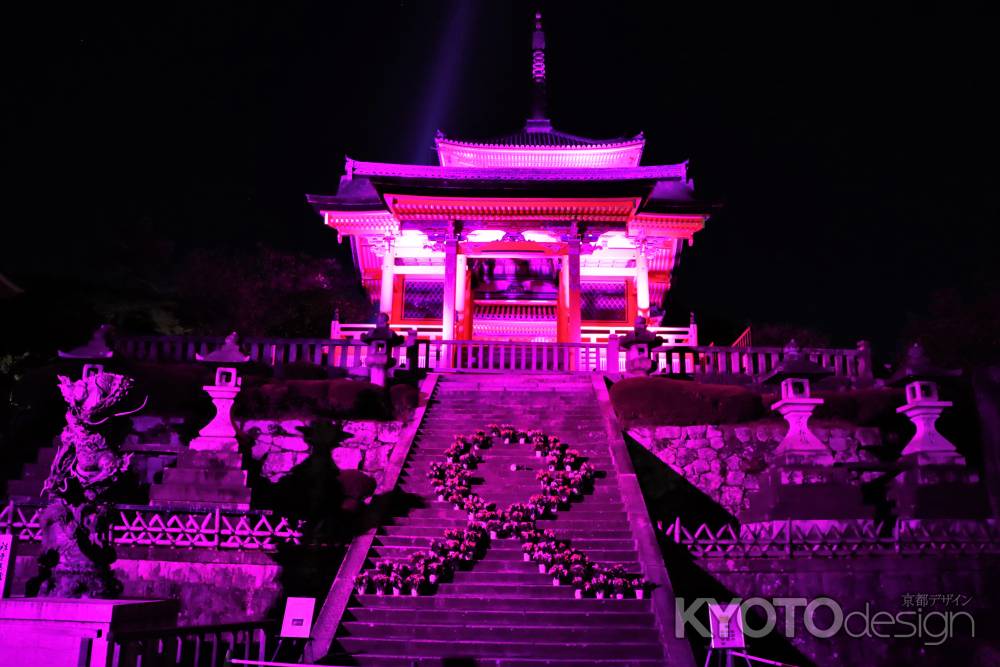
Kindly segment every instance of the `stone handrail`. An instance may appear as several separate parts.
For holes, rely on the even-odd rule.
[[[133,630],[112,632],[109,636],[109,667],[142,667],[153,664],[165,667],[196,665],[200,667],[222,667],[229,664],[232,657],[263,662],[268,658],[268,646],[275,640],[276,622],[272,620],[260,620],[235,623],[175,627],[153,630]]]

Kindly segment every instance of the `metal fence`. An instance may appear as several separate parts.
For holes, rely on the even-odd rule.
[[[664,539],[687,548],[691,555],[699,559],[747,558],[752,559],[813,558],[835,558],[869,556],[904,555],[908,556],[1000,554],[1000,530],[995,520],[899,520],[889,523],[866,520],[785,520],[743,524],[737,527],[726,525],[716,528],[703,524],[692,530],[682,525],[680,518],[671,523],[657,522],[658,530]]]

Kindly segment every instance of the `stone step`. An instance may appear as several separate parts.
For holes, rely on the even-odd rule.
[[[247,482],[247,472],[239,469],[209,468],[168,468],[163,471],[162,485],[179,485],[206,486],[217,485],[225,487],[236,487],[245,486]]]
[[[593,660],[618,657],[625,655],[636,658],[662,658],[663,652],[658,642],[624,642],[620,641],[604,642],[585,641],[573,642],[520,642],[484,641],[484,637],[470,637],[463,641],[449,640],[340,637],[337,642],[352,654],[376,652],[381,655],[420,656],[447,656],[451,661],[460,657],[521,657],[542,658],[556,654],[565,659],[578,658]]]
[[[480,656],[475,659],[475,667],[650,667],[663,667],[662,658],[650,659],[615,658],[604,658],[593,660],[582,658],[573,658],[565,660],[547,657],[534,659],[530,658],[492,658]],[[370,653],[365,655],[345,656],[341,662],[336,656],[330,656],[324,659],[324,665],[350,665],[356,667],[445,667],[452,665],[468,664],[461,661],[442,661],[441,657],[397,656]]]
[[[553,585],[549,583],[536,584],[512,583],[460,583],[454,582],[440,585],[435,595],[446,595],[487,598],[491,600],[502,598],[513,598],[537,600],[554,599],[571,599],[575,596],[573,589],[567,585]]]
[[[197,503],[217,503],[221,505],[245,508],[249,507],[251,493],[249,488],[233,488],[208,486],[195,489],[187,485],[172,485],[156,484],[150,487],[150,502],[158,502],[170,505],[190,505],[193,498],[197,498]]]
[[[539,527],[551,527],[557,522],[561,525],[563,521],[572,522],[580,522],[589,525],[595,522],[608,522],[624,524],[627,520],[627,516],[624,511],[589,511],[584,509],[585,505],[581,503],[574,506],[572,510],[560,513],[557,519],[539,519]],[[429,502],[427,507],[413,509],[407,514],[406,518],[426,520],[444,519],[461,520],[463,526],[467,521],[467,513],[461,511],[446,503],[435,501]],[[574,525],[570,523],[566,525]]]
[[[562,539],[571,539],[575,545],[580,539],[594,539],[627,541],[632,542],[632,533],[629,529],[600,527],[567,529],[558,523],[549,527]],[[384,527],[381,532],[382,535],[396,537],[429,537],[433,538],[442,537],[445,527],[411,525],[403,523],[398,523],[394,525]]]
[[[537,521],[538,529],[553,529],[557,531],[571,531],[591,528],[602,529],[609,526],[621,527],[626,524],[627,518],[624,514],[618,515],[610,515],[605,519],[576,519],[576,511],[563,513],[557,520],[542,519]],[[442,531],[449,528],[463,528],[469,523],[466,514],[453,510],[454,517],[443,517],[424,514],[425,510],[413,510],[409,515],[395,519],[391,526],[435,527]]]
[[[523,626],[581,626],[599,620],[601,624],[608,626],[637,626],[651,623],[652,617],[649,611],[619,611],[609,608],[600,611],[600,616],[596,618],[591,611],[541,611],[477,609],[455,610],[422,609],[418,610],[389,607],[384,608],[368,607],[351,607],[346,615],[357,621],[371,623],[422,623],[428,625],[464,625],[468,627],[508,624]]]
[[[637,553],[634,547],[619,549],[605,549],[585,548],[580,546],[593,561],[604,564],[612,564],[628,562],[635,562],[637,558]],[[419,549],[426,549],[429,545],[429,541],[424,545],[391,545],[377,544],[373,546],[374,557],[379,558],[402,559],[407,558],[410,554]],[[517,561],[522,559],[521,551],[510,549],[503,557],[510,561]],[[573,545],[577,546],[575,540]]]
[[[485,637],[494,642],[633,642],[654,643],[658,641],[658,632],[647,623],[643,626],[602,626],[599,619],[592,619],[590,623],[583,622],[570,626],[528,624],[524,625],[512,624],[509,619],[499,623],[473,625],[468,623],[451,625],[418,623],[413,624],[349,621],[343,624],[344,636],[392,639],[419,639],[464,641],[470,637]]]
[[[533,611],[602,613],[606,611],[619,612],[651,612],[650,599],[598,599],[594,598],[574,599],[571,592],[570,598],[546,599],[535,599],[527,597],[500,598],[495,600],[463,595],[453,595],[439,590],[438,594],[425,596],[401,596],[365,594],[353,596],[358,606],[367,607],[418,610],[443,610],[447,611],[468,610],[512,611],[527,612]]]

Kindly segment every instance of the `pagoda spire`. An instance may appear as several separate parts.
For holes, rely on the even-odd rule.
[[[526,124],[526,132],[547,132],[553,129],[547,115],[545,45],[545,36],[542,24],[542,16],[541,11],[536,11],[534,29],[532,37],[532,55],[531,74],[533,82],[533,96],[531,114]]]

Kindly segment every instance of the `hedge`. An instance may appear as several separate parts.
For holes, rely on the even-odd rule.
[[[617,415],[626,427],[645,425],[690,425],[736,423],[756,420],[767,414],[760,396],[744,388],[727,385],[715,385],[653,377],[625,378],[613,385],[610,391],[610,397]]]

